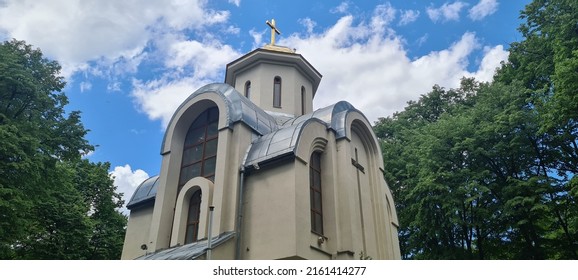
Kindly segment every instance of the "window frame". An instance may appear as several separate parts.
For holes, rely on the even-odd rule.
[[[207,109],[197,116],[197,117],[191,124],[188,130],[184,141],[178,185],[179,189],[183,187],[186,182],[195,177],[204,177],[214,182],[214,177],[216,169],[216,159],[218,151],[218,121],[219,112],[218,107],[215,106]],[[193,136],[194,130],[202,131],[202,137],[195,142],[189,141],[189,137]],[[196,148],[201,149],[200,158],[193,156],[187,152]],[[188,175],[184,172],[190,171],[196,165],[200,166],[199,167],[198,175]],[[211,154],[207,154],[207,149],[210,143],[215,145],[214,150]],[[214,167],[210,170],[205,169],[206,164],[214,160]],[[192,159],[186,158],[186,156],[191,156]],[[209,131],[210,127],[215,131]],[[200,118],[206,118],[203,120]]]
[[[323,214],[323,208],[322,181],[322,167],[321,169],[322,151],[316,151],[311,154],[309,165],[309,176],[310,202],[311,224],[311,232],[322,236],[324,235]],[[318,183],[314,181],[316,177],[317,174]],[[318,199],[316,199],[316,195],[318,195]],[[318,221],[319,218],[319,224]]]
[[[275,76],[273,80],[273,107],[276,108],[281,108],[282,106],[282,81],[281,77],[277,76]]]
[[[306,111],[306,90],[304,86],[302,86],[301,89],[301,115],[305,115]]]
[[[251,81],[249,80],[247,81],[246,81],[244,89],[244,96],[249,99],[250,98],[251,90]]]
[[[202,191],[198,188],[191,196],[189,202],[189,206],[187,214],[187,218],[185,228],[185,235],[184,244],[192,243],[198,241],[198,236],[200,220],[201,205],[202,199]],[[191,211],[192,209],[196,210],[196,217],[191,217]],[[190,230],[193,230],[192,237],[190,240],[188,239]]]

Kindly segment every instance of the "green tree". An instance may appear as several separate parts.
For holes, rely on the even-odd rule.
[[[386,168],[385,175],[394,194],[400,217],[400,238],[402,254],[406,258],[439,259],[471,258],[486,259],[578,259],[578,214],[576,174],[578,170],[578,94],[578,2],[567,0],[536,0],[529,4],[520,16],[526,21],[519,28],[525,40],[511,44],[509,60],[499,70],[491,84],[481,84],[469,79],[464,79],[460,88],[447,90],[436,86],[417,101],[409,102],[406,108],[392,117],[380,119],[374,128],[381,142]]]
[[[89,239],[89,250],[86,256],[89,259],[120,259],[124,240],[125,228],[127,220],[125,216],[117,211],[124,203],[120,194],[116,192],[113,180],[108,174],[110,167],[110,163],[92,163],[87,160],[83,160],[75,163],[76,176],[75,179],[76,187],[81,193],[84,199],[85,204],[90,208],[89,215],[92,226],[92,233]]]
[[[576,223],[576,199],[567,193],[575,186],[571,183],[578,170],[578,109],[578,44],[578,2],[569,0],[535,0],[522,11],[521,16],[525,21],[518,29],[524,37],[522,41],[513,43],[510,52],[509,60],[500,71],[496,78],[505,84],[520,80],[531,93],[527,100],[538,113],[538,122],[539,130],[542,135],[541,140],[536,146],[535,150],[541,150],[537,159],[542,176],[556,189],[548,194],[546,201],[556,215],[556,227],[559,231],[550,235],[551,243],[560,249],[560,256],[564,258],[578,258],[577,230]]]
[[[391,118],[382,118],[375,126],[376,135],[380,138],[385,161],[386,177],[393,190],[402,226],[400,230],[400,242],[402,252],[406,258],[471,258],[472,250],[472,229],[466,225],[468,207],[464,204],[466,194],[459,188],[460,182],[466,183],[471,174],[465,174],[461,169],[465,154],[454,146],[463,134],[469,133],[469,127],[461,120],[447,122],[445,117],[472,106],[473,92],[483,85],[471,79],[463,79],[460,89],[446,90],[436,85],[431,92],[423,96],[416,102],[410,102],[404,111],[396,114]],[[448,185],[449,181],[456,185]]]
[[[576,228],[571,221],[578,213],[575,202],[563,180],[554,177],[552,149],[546,144],[551,136],[541,132],[539,127],[540,113],[527,101],[533,93],[519,83],[505,83],[481,84],[465,79],[460,89],[446,90],[437,86],[418,101],[409,103],[405,110],[389,118],[381,119],[374,128],[381,142],[385,161],[386,177],[394,194],[400,217],[400,239],[402,252],[405,258],[434,259],[522,259],[575,258]]]
[[[0,259],[71,259],[116,258],[121,254],[119,244],[126,220],[116,209],[122,204],[107,172],[108,164],[95,164],[81,159],[82,154],[94,149],[85,138],[87,131],[82,125],[79,111],[67,113],[64,108],[69,101],[62,91],[65,84],[63,78],[59,76],[60,66],[57,62],[46,59],[39,49],[34,49],[22,41],[14,40],[0,43]]]

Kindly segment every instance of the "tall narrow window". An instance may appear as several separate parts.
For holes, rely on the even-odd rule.
[[[273,106],[277,108],[281,108],[281,78],[278,76],[277,75],[274,79],[273,98]]]
[[[251,81],[247,81],[245,84],[244,94],[246,98],[250,98],[251,88]]]
[[[311,231],[318,234],[323,235],[323,221],[322,200],[321,177],[321,152],[314,152],[311,156],[309,164],[310,168],[310,193],[311,215]]]
[[[306,112],[306,91],[304,86],[302,86],[301,89],[301,115],[304,115]]]
[[[189,205],[189,209],[188,213],[186,231],[185,240],[185,244],[194,242],[198,240],[198,233],[200,216],[201,194],[201,190],[197,190],[191,197]]]
[[[186,182],[195,177],[201,176],[213,181],[215,172],[217,151],[218,131],[218,117],[219,113],[217,107],[212,107],[202,112],[195,120],[190,127],[185,138],[179,183],[179,187],[182,187]]]

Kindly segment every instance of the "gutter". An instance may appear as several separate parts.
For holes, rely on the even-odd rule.
[[[244,181],[245,169],[242,165],[239,171],[240,175],[239,184],[239,191],[237,209],[237,218],[235,231],[236,233],[236,238],[235,257],[236,261],[241,259],[241,243],[242,233],[243,211],[243,207],[244,185]]]
[[[241,257],[241,246],[242,234],[243,212],[243,206],[245,173],[246,173],[245,167],[245,163],[247,160],[248,155],[252,146],[252,142],[248,147],[243,158],[242,163],[239,169],[239,177],[238,192],[237,217],[235,227],[236,238],[235,253],[235,259],[240,261]]]

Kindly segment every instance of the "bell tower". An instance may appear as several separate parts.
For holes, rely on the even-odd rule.
[[[322,77],[322,76],[304,57],[287,47],[275,45],[275,35],[282,34],[275,24],[275,20],[265,22],[271,29],[271,42],[263,47],[253,51],[228,64],[226,70],[225,83],[229,84],[263,110],[297,116],[303,115],[313,111],[313,99]]]

